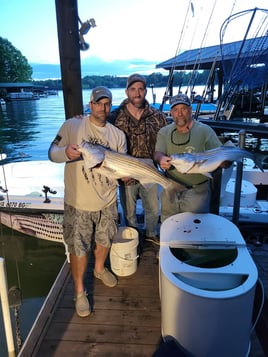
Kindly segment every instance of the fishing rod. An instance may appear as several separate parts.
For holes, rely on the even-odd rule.
[[[218,60],[219,50],[216,53],[207,79],[206,84],[203,90],[201,97],[202,97],[202,101],[200,102],[198,102],[195,113],[194,118],[196,119],[198,118],[201,106],[202,102],[203,103],[208,92],[209,85],[211,86],[212,81],[215,76],[215,71],[217,60]],[[236,1],[234,1],[231,11],[231,15],[232,14]],[[230,17],[230,15],[227,20],[227,22]],[[212,88],[211,89],[212,91]]]
[[[208,31],[211,24],[211,22],[212,16],[216,7],[217,0],[216,2],[215,0],[213,8],[210,15],[209,20],[207,24],[206,30],[203,37],[199,50],[199,55],[196,59],[194,66],[193,72],[193,76],[190,80],[188,85],[190,88],[191,81],[193,77],[193,85],[191,91],[191,93],[193,93],[195,85],[198,75],[201,63],[200,62],[201,54],[201,50],[204,46],[205,40],[207,37]],[[218,50],[214,58],[207,81],[202,93],[202,102],[199,102],[197,106],[195,114],[195,118],[197,118],[200,110],[201,105],[204,101],[206,94],[207,96],[207,92],[209,84],[211,84],[212,80],[212,79],[215,75],[215,70],[216,64],[218,57]],[[234,8],[236,3],[236,0],[233,3],[232,8],[230,13],[232,14]],[[196,65],[198,61],[199,62],[198,66],[196,69]]]
[[[201,6],[201,10],[197,19],[197,20],[194,31],[192,36],[190,45],[188,51],[192,49],[193,45],[193,41],[195,37],[196,32],[198,27],[199,22],[202,11],[202,7]],[[178,88],[178,92],[181,92],[181,88],[183,84],[183,82],[187,68],[187,57],[186,57],[184,66],[182,70],[182,75]],[[192,13],[194,17],[194,10],[192,7]]]
[[[211,84],[212,80],[213,76],[214,78],[214,73],[216,65],[217,59],[217,53],[216,55],[213,62],[212,66],[210,70],[209,75],[207,79],[207,81],[202,93],[202,101],[200,102],[198,102],[194,116],[194,119],[197,119],[199,115],[200,111],[201,105],[204,101],[205,97],[206,97],[209,84]]]
[[[241,83],[237,80],[234,87],[233,84],[232,77],[234,73],[235,68],[236,68],[246,41],[249,31],[256,13],[257,8],[255,8],[252,15],[248,26],[243,39],[237,55],[235,60],[232,66],[226,86],[226,88],[223,94],[219,100],[219,101],[214,117],[215,120],[217,120],[222,106],[225,102],[225,107],[226,109],[230,101],[230,97],[228,101],[227,102],[228,96],[232,96],[235,91],[237,91],[237,90]],[[253,10],[245,10],[230,16],[224,22],[221,27],[220,32],[220,47],[221,51],[222,63],[224,63],[223,46],[223,37],[225,33],[227,25],[234,19],[241,16],[246,13]]]
[[[164,95],[162,99],[162,102],[159,108],[161,112],[165,103],[169,98],[172,94],[172,89],[171,85],[173,85],[174,75],[174,71],[176,66],[176,62],[175,60],[169,72],[169,75],[167,84]],[[189,13],[191,10],[193,14],[193,5],[191,0],[190,0],[188,4],[188,6],[182,27],[179,40],[176,49],[174,58],[176,58],[181,48],[182,41],[185,34],[186,28],[186,24],[189,20]]]
[[[191,88],[190,93],[192,93],[194,89],[195,84],[197,79],[198,73],[199,68],[200,70],[200,61],[201,57],[202,49],[204,46],[208,34],[208,30],[211,24],[212,16],[214,12],[217,1],[218,0],[215,0],[210,14],[209,19],[207,23],[205,31],[199,48],[191,74],[185,94],[187,94],[189,89]],[[192,84],[192,89],[191,86],[191,82]]]

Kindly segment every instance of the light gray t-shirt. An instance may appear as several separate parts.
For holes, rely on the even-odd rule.
[[[85,116],[82,120],[77,118],[72,118],[65,121],[59,131],[49,150],[49,157],[51,161],[58,162],[66,162],[64,176],[64,182],[65,186],[64,195],[64,199],[66,203],[78,209],[89,211],[98,211],[107,207],[116,201],[116,194],[117,182],[99,173],[97,168],[87,169],[84,164],[84,160],[80,160],[71,162],[65,154],[65,149],[68,144],[81,144],[82,140],[90,141],[92,138],[97,143],[107,146],[112,150],[124,153],[127,151],[125,134],[120,130],[108,122],[104,127],[99,127],[90,122],[89,116]]]

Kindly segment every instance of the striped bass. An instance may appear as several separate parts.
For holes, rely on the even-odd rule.
[[[206,176],[211,177],[210,173],[217,169],[224,161],[241,161],[245,158],[248,158],[254,161],[257,166],[263,171],[261,164],[253,153],[247,150],[232,146],[220,146],[220,147],[199,153],[182,153],[174,154],[170,155],[171,161],[170,160],[171,165],[175,167],[175,169],[181,173],[186,174],[190,174],[197,173],[202,174]]]
[[[97,166],[97,167],[101,174],[115,180],[130,177],[139,181],[147,190],[153,183],[158,184],[168,191],[170,196],[171,194],[186,188],[185,187],[167,178],[157,170],[153,164],[149,164],[147,159],[139,159],[126,154],[119,153],[111,150],[101,145],[95,144],[84,141],[79,145],[77,150],[81,152],[87,169],[90,169]]]

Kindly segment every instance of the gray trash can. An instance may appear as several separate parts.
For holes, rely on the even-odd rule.
[[[252,315],[255,291],[258,275],[257,269],[248,251],[246,244],[237,227],[227,219],[213,214],[204,214],[182,213],[168,218],[161,226],[160,235],[160,262],[159,269],[161,308],[161,319],[162,335],[165,340],[170,336],[196,357],[244,357],[250,352],[250,337],[252,325]]]

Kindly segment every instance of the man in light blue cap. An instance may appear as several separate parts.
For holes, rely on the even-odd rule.
[[[174,169],[170,163],[170,155],[180,153],[189,153],[202,152],[206,150],[213,149],[222,145],[213,129],[207,125],[199,122],[192,118],[192,113],[191,102],[188,96],[180,93],[174,96],[170,100],[170,112],[174,122],[159,130],[155,148],[154,159],[165,172],[167,177],[181,184],[181,189],[177,193],[175,199],[171,202],[165,190],[162,191],[161,198],[161,223],[170,216],[178,213],[187,212],[204,213],[209,212],[210,204],[210,182],[207,176],[200,174],[183,174]]]

